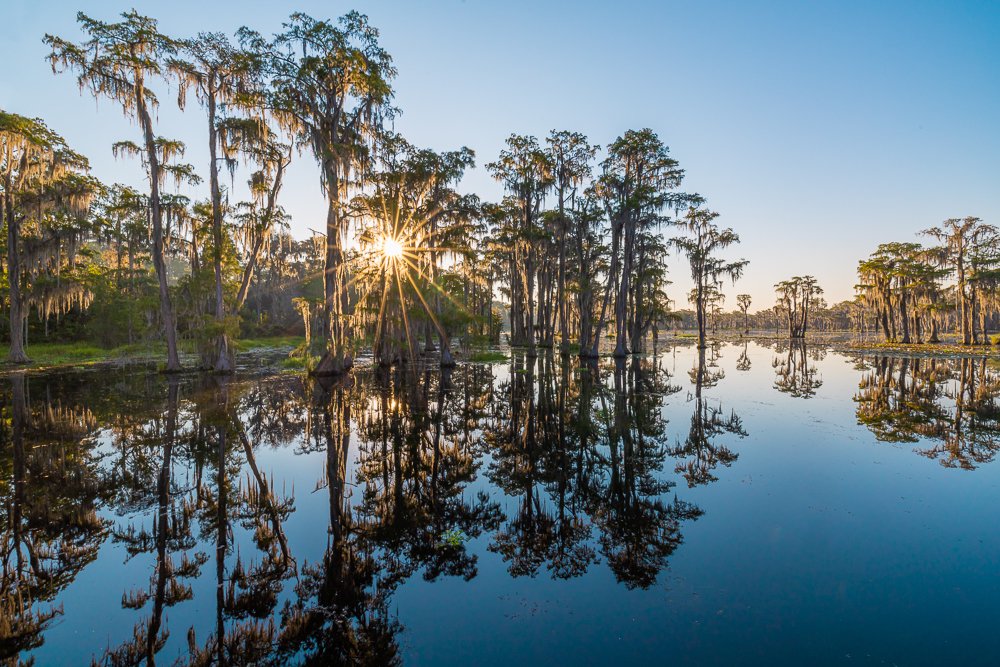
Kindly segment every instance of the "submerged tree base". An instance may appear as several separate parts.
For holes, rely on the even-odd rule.
[[[310,375],[318,377],[329,377],[341,375],[349,371],[353,366],[353,358],[349,355],[343,355],[337,354],[327,351],[315,368],[310,371]]]
[[[222,335],[215,339],[210,346],[202,347],[200,366],[200,370],[209,371],[221,375],[233,374],[236,368],[234,348],[228,336]]]

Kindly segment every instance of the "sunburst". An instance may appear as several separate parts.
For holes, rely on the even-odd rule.
[[[384,258],[391,261],[399,261],[403,256],[404,248],[400,241],[390,236],[387,236],[382,238],[381,247],[381,251]]]
[[[466,307],[457,301],[436,279],[425,263],[428,253],[445,254],[456,252],[454,248],[436,245],[434,241],[439,232],[430,232],[410,216],[393,223],[390,211],[382,210],[383,216],[373,216],[373,224],[361,237],[361,257],[367,256],[369,261],[363,261],[350,282],[359,285],[363,302],[374,296],[377,309],[374,346],[377,347],[385,331],[386,320],[390,318],[387,307],[390,298],[396,298],[401,306],[396,314],[401,320],[409,358],[415,358],[415,348],[411,333],[410,306],[414,306],[425,315],[439,335],[443,345],[442,352],[450,356],[450,343],[449,338],[424,290],[430,290],[464,311]]]

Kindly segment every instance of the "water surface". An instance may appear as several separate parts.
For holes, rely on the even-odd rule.
[[[193,375],[170,379],[134,368],[0,377],[0,564],[0,659],[54,664],[215,664],[577,664],[1000,664],[1000,524],[996,519],[1000,474],[1000,370],[984,361],[844,354],[817,347],[739,343],[709,348],[667,347],[650,356],[590,365],[516,353],[502,363],[384,370],[360,368],[347,380],[323,383],[252,367],[230,380]]]

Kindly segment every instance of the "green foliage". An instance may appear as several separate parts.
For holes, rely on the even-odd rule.
[[[450,547],[462,547],[463,545],[468,539],[465,533],[459,529],[449,529],[442,533],[440,545]]]
[[[134,293],[122,289],[104,275],[94,275],[90,283],[90,288],[94,296],[86,322],[86,334],[88,338],[102,348],[109,349],[150,338],[155,332],[150,329],[148,314],[157,312],[158,302],[154,284],[147,274],[139,282],[139,289]]]
[[[304,356],[290,356],[282,361],[282,367],[291,370],[308,370],[308,359]]]
[[[303,336],[274,336],[276,337],[246,338],[237,341],[236,346],[237,350],[244,351],[273,348],[284,348],[286,347],[295,349],[300,347],[304,342]]]
[[[488,363],[501,362],[509,359],[509,355],[500,351],[490,350],[480,350],[472,353],[469,357],[469,361],[475,362]]]

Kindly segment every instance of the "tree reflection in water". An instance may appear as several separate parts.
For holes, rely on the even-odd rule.
[[[655,364],[643,369],[640,359],[633,357],[627,371],[623,359],[616,360],[614,371],[614,413],[607,431],[607,453],[605,469],[589,495],[591,502],[589,510],[601,532],[600,541],[602,550],[617,578],[628,586],[644,588],[651,586],[667,563],[667,559],[681,543],[681,521],[695,519],[703,513],[699,508],[674,496],[672,501],[665,496],[677,483],[659,476],[670,452],[661,406],[662,397],[681,391],[679,386],[669,384],[669,376]]]
[[[1000,447],[1000,372],[984,358],[934,359],[881,356],[862,357],[861,363],[865,371],[855,398],[858,422],[870,429],[879,440],[890,442],[919,443],[918,452],[948,467],[968,469],[993,461]]]
[[[52,604],[58,594],[73,581],[77,574],[97,557],[98,550],[107,533],[107,524],[96,511],[107,488],[101,477],[98,458],[82,439],[94,427],[94,416],[87,408],[62,402],[59,397],[43,396],[37,401],[30,399],[24,372],[9,375],[10,392],[0,400],[0,548],[0,661],[17,665],[19,653],[41,645],[42,634],[53,618],[63,613],[59,605]]]
[[[675,466],[675,471],[682,474],[690,487],[717,481],[713,472],[719,465],[728,467],[738,458],[738,454],[727,446],[715,441],[718,437],[727,434],[743,438],[747,434],[739,417],[733,409],[726,415],[721,405],[712,404],[703,394],[703,390],[717,385],[726,376],[718,365],[720,350],[715,344],[706,358],[706,349],[699,349],[695,366],[688,373],[695,390],[689,399],[694,405],[689,432],[684,442],[676,444],[670,454],[683,459]]]
[[[352,403],[358,402],[360,392],[351,378],[325,379],[314,386],[309,418],[326,452],[325,483],[329,496],[328,543],[321,561],[303,566],[302,576],[295,588],[295,600],[282,610],[280,632],[275,650],[279,663],[298,661],[308,664],[357,665],[395,664],[399,662],[396,635],[400,627],[387,608],[391,587],[381,585],[382,565],[371,548],[360,539],[361,533],[354,520],[346,491],[352,412]]]
[[[559,369],[551,357],[534,358],[515,355],[508,380],[498,383],[499,398],[485,427],[484,442],[493,460],[487,472],[491,482],[517,500],[516,509],[496,534],[489,548],[502,555],[512,576],[535,576],[544,565],[555,578],[582,576],[601,554],[620,581],[631,587],[651,586],[681,539],[681,521],[698,517],[701,510],[676,498],[666,498],[675,483],[661,476],[670,451],[661,407],[665,397],[680,390],[657,361],[635,357],[629,362],[617,359],[610,368],[591,363],[574,370],[563,364]]]
[[[752,363],[748,353],[749,340],[744,340],[741,352],[736,364],[736,369],[743,372],[750,371],[752,367]]]
[[[818,368],[814,365],[810,365],[810,358],[815,361],[821,360],[826,351],[822,348],[816,347],[807,348],[806,341],[800,339],[777,344],[776,355],[772,362],[772,366],[775,370],[775,377],[774,388],[793,397],[807,399],[816,395],[816,391],[823,385],[822,378],[818,376]],[[785,353],[784,357],[780,356]]]
[[[394,591],[411,579],[476,578],[484,549],[498,554],[512,576],[580,577],[603,562],[627,588],[652,587],[682,541],[683,523],[699,518],[701,509],[677,496],[675,469],[692,486],[714,480],[712,470],[737,458],[720,438],[745,435],[738,417],[703,398],[702,391],[722,380],[717,347],[692,370],[694,412],[686,440],[675,442],[664,416],[664,404],[681,390],[656,356],[578,363],[514,353],[509,366],[471,364],[448,370],[419,366],[359,369],[350,379],[312,384],[290,376],[249,379],[115,374],[99,385],[67,375],[33,379],[46,398],[29,401],[25,375],[12,375],[2,397],[3,580],[0,595],[3,657],[12,658],[42,644],[44,629],[60,608],[52,603],[106,543],[125,558],[129,572],[146,571],[125,580],[120,606],[136,615],[132,632],[106,647],[92,647],[95,665],[179,664],[397,664],[402,626],[391,610]],[[285,528],[296,512],[294,496],[280,476],[257,462],[262,448],[323,461],[314,490],[327,496],[322,519],[328,539],[321,555],[304,553]],[[197,601],[197,615],[170,613],[210,585],[216,595]]]

